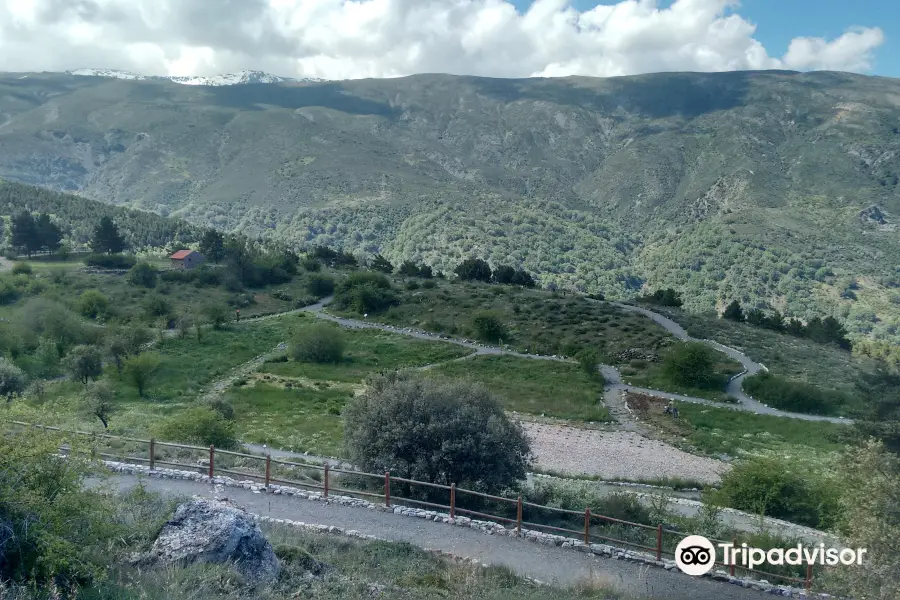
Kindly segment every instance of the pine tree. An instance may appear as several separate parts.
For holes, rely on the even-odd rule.
[[[386,273],[392,273],[394,269],[393,265],[384,257],[380,254],[376,254],[372,259],[370,264],[370,268],[374,270]]]
[[[208,259],[217,264],[225,257],[225,250],[224,239],[221,233],[214,229],[210,229],[205,232],[200,242],[200,252]]]
[[[48,214],[42,212],[36,220],[36,225],[37,233],[41,247],[46,249],[51,254],[55,253],[60,248],[62,239],[62,232],[59,226],[52,222]]]
[[[36,223],[31,214],[25,211],[23,211],[12,218],[11,237],[11,245],[19,251],[25,251],[30,258],[32,253],[39,250],[42,246]]]
[[[125,242],[116,225],[110,217],[104,216],[94,231],[90,244],[94,251],[100,253],[113,254],[122,252],[126,246]]]

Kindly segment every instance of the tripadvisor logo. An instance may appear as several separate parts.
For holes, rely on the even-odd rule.
[[[766,563],[778,566],[789,565],[793,566],[802,565],[861,565],[863,557],[868,551],[863,548],[826,548],[824,544],[807,548],[801,544],[790,548],[775,548],[767,550],[750,547],[745,543],[738,546],[731,543],[721,543],[717,545],[721,550],[721,564],[728,566],[733,565],[753,569]],[[679,569],[686,574],[698,576],[708,573],[716,563],[716,548],[710,540],[702,536],[693,535],[682,539],[675,549],[675,562]]]

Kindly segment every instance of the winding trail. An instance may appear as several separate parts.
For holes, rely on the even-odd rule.
[[[739,404],[729,404],[678,394],[625,385],[617,369],[609,365],[601,365],[600,369],[606,380],[605,399],[618,416],[625,416],[627,409],[623,409],[622,393],[628,390],[673,400],[773,416],[810,421],[823,421],[841,424],[852,424],[850,419],[805,414],[783,411],[766,406],[745,394],[741,388],[744,377],[759,372],[763,367],[739,351],[708,340],[695,340],[676,322],[662,315],[643,308],[619,303],[610,303],[620,309],[639,313],[650,318],[678,339],[686,341],[701,341],[739,361],[746,371],[728,383],[727,392],[739,400]],[[562,357],[518,353],[502,348],[401,327],[368,321],[338,317],[325,312],[325,308],[332,298],[328,296],[315,304],[290,312],[307,312],[346,328],[357,329],[378,329],[419,339],[451,343],[473,349],[476,355],[505,355],[537,360],[547,360],[574,363],[575,361]]]

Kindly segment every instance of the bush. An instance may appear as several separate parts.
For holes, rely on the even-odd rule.
[[[97,347],[86,345],[80,345],[73,348],[66,357],[65,362],[65,366],[72,379],[80,382],[86,385],[90,379],[95,380],[102,375],[102,356],[101,352]]]
[[[143,353],[132,357],[125,361],[124,366],[124,371],[128,379],[135,387],[140,397],[144,397],[154,377],[157,373],[161,365],[161,360],[158,355],[151,353]]]
[[[847,396],[841,392],[824,390],[810,384],[788,380],[771,374],[766,371],[746,378],[743,382],[743,389],[755,399],[774,407],[787,411],[821,415],[835,414],[848,400]]]
[[[208,406],[194,406],[170,418],[157,428],[157,436],[163,440],[207,446],[211,445],[223,449],[235,449],[239,447],[239,443],[235,436],[234,423],[222,417],[216,410]]]
[[[465,260],[456,267],[455,272],[459,279],[465,281],[475,281],[490,282],[492,278],[492,272],[490,267],[487,262],[481,259],[470,258]]]
[[[366,471],[380,473],[388,470],[400,477],[448,485],[452,483],[472,489],[498,492],[524,479],[530,460],[530,446],[523,429],[507,417],[499,401],[483,387],[469,382],[450,382],[432,378],[413,377],[395,373],[373,377],[368,381],[365,393],[350,400],[344,410],[345,442],[351,462]]]
[[[78,311],[84,316],[95,319],[107,315],[109,308],[109,302],[107,297],[99,291],[94,289],[90,289],[84,291],[80,296],[77,303]]]
[[[14,395],[23,393],[27,384],[27,378],[24,371],[4,358],[0,356],[0,398],[4,398],[8,400]]]
[[[596,379],[600,377],[599,367],[600,363],[598,353],[592,349],[585,349],[578,354],[577,359],[581,368],[589,378]]]
[[[142,262],[133,266],[130,270],[127,276],[127,280],[134,285],[150,288],[156,287],[158,274],[156,269],[146,262]]]
[[[217,330],[221,329],[228,319],[228,310],[223,306],[216,304],[205,307],[204,313],[214,329]]]
[[[64,588],[74,584],[85,584],[102,576],[109,562],[109,548],[127,532],[118,526],[111,505],[102,494],[84,489],[83,481],[91,464],[72,452],[67,460],[60,460],[54,456],[62,442],[75,443],[58,435],[30,430],[19,432],[8,431],[0,438],[0,541],[3,553],[0,562],[0,581],[28,583],[44,590],[51,581]]]
[[[100,420],[106,430],[108,428],[108,423],[110,415],[114,409],[115,403],[115,390],[105,381],[99,381],[85,388],[82,398],[84,409],[87,414]]]
[[[761,514],[812,527],[823,529],[832,526],[839,513],[837,492],[833,485],[809,480],[792,471],[786,461],[765,457],[757,457],[738,462],[723,476],[720,489],[713,493],[714,500],[723,505],[751,513]]]
[[[151,318],[158,317],[164,317],[169,316],[172,312],[172,308],[167,299],[160,295],[154,294],[146,299],[144,303],[144,309],[147,316]]]
[[[380,273],[362,272],[356,272],[351,274],[337,286],[334,296],[334,305],[339,309],[354,311],[361,314],[374,313],[384,310],[398,303],[398,299],[392,288],[388,279]]]
[[[305,330],[292,345],[291,354],[295,360],[304,362],[327,363],[338,363],[342,361],[345,345],[344,336],[337,327],[323,323],[319,323]]]
[[[132,256],[117,254],[93,254],[86,257],[84,261],[86,265],[98,268],[111,269],[130,269],[135,265],[136,259]]]
[[[13,275],[31,275],[33,271],[31,266],[27,263],[21,262],[16,262],[13,266],[11,271]]]
[[[508,336],[506,326],[498,313],[491,311],[483,311],[475,315],[472,322],[475,333],[479,340],[491,343],[496,343]]]
[[[437,284],[434,280],[428,279],[429,280],[425,280],[422,284],[422,288],[427,289],[431,289],[436,288]]]
[[[685,343],[677,343],[668,351],[663,361],[663,372],[668,379],[677,384],[701,387],[710,387],[716,384],[720,378],[714,370],[717,360],[713,349],[701,342],[687,342]]]
[[[301,260],[300,264],[305,271],[312,273],[317,272],[321,270],[322,266],[321,262],[312,257]]]
[[[329,275],[317,273],[312,273],[309,277],[307,281],[306,287],[309,293],[319,297],[324,297],[333,293],[335,288],[335,283],[333,278]]]

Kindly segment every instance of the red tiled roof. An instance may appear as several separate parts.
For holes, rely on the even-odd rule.
[[[171,255],[169,259],[179,260],[183,260],[194,251],[188,249],[186,250],[180,250]]]

